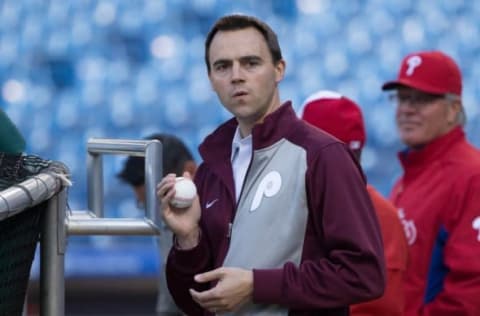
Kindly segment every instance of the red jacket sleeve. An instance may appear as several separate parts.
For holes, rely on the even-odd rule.
[[[383,239],[387,273],[387,281],[384,295],[380,298],[372,301],[351,306],[351,316],[366,316],[379,315],[400,316],[404,315],[404,290],[403,286],[404,280],[404,276],[407,264],[408,252],[408,248],[404,232],[399,219],[395,208],[389,201],[384,198],[371,186],[367,186],[367,188],[375,208],[379,221]]]
[[[458,214],[452,214],[451,221],[448,226],[450,227],[449,235],[445,249],[445,253],[444,262],[449,271],[445,279],[443,289],[435,298],[433,301],[425,305],[421,311],[421,316],[476,316],[480,315],[480,174],[468,180],[465,186],[457,188],[458,192],[454,196],[452,208],[458,210]]]

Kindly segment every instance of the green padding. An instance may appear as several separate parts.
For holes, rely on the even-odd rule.
[[[13,123],[8,117],[3,110],[0,109],[0,152],[8,153],[17,154],[21,153],[25,151],[25,141],[23,137],[20,133],[17,128]]]

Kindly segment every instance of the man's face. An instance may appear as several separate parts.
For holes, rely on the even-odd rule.
[[[453,127],[457,125],[456,120],[458,112],[460,109],[460,102],[449,100],[443,96],[438,96],[427,94],[415,89],[407,88],[401,88],[397,90],[396,100],[397,104],[396,116],[396,120],[401,140],[409,147],[417,147],[425,145],[429,143],[433,140],[449,132]]]
[[[135,195],[137,203],[138,208],[140,209],[144,209],[145,207],[145,185],[141,185],[137,186],[134,186],[133,188]]]
[[[219,31],[212,40],[209,52],[209,62],[211,66],[209,77],[212,86],[225,108],[236,117],[240,124],[244,124],[251,127],[256,123],[262,121],[264,116],[276,109],[279,105],[277,85],[283,78],[285,64],[282,60],[275,66],[263,35],[253,27],[243,29],[231,31]]]

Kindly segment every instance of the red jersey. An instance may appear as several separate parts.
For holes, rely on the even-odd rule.
[[[467,142],[463,130],[459,127],[438,138],[420,150],[404,152],[398,154],[405,173],[396,184],[391,194],[391,199],[397,208],[405,230],[409,247],[409,264],[407,268],[405,288],[406,316],[480,316],[480,153]]]
[[[374,206],[379,222],[383,239],[387,278],[384,296],[378,299],[364,303],[351,306],[351,316],[373,316],[375,315],[382,316],[386,315],[391,316],[402,316],[404,311],[404,291],[403,287],[405,270],[407,266],[408,248],[403,229],[398,217],[395,207],[387,200],[380,195],[372,186],[368,185],[367,189]]]

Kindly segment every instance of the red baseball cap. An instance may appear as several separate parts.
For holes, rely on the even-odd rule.
[[[454,60],[449,56],[439,51],[424,51],[407,55],[403,60],[396,80],[387,82],[382,86],[382,90],[392,90],[402,86],[413,88],[427,93],[438,94],[443,94],[450,93],[461,96],[462,92],[462,77],[460,69]]]
[[[360,107],[354,102],[348,98],[336,92],[324,90],[315,93],[307,98],[302,107],[301,118],[311,124],[329,133],[344,142],[353,150],[359,150],[363,148],[366,140],[366,135],[362,113]]]

